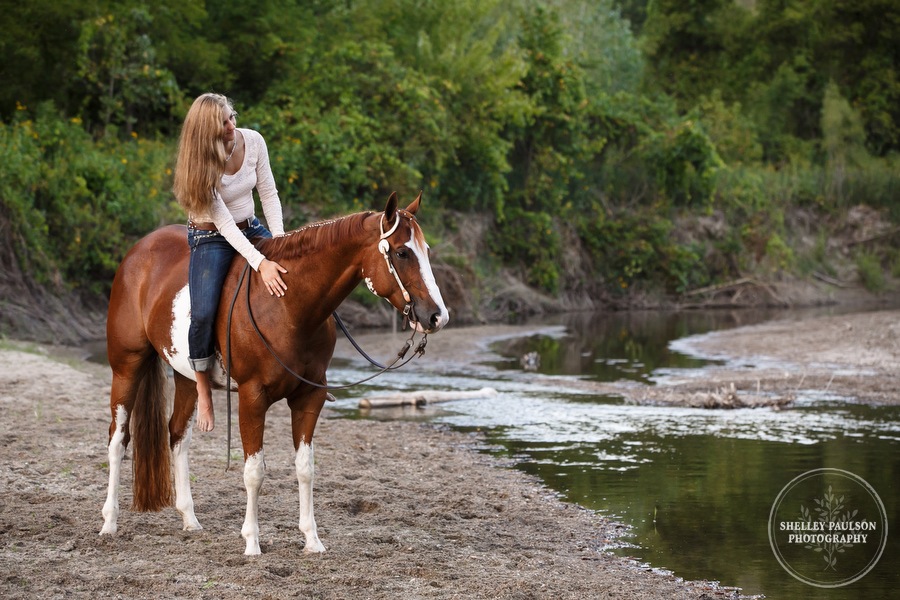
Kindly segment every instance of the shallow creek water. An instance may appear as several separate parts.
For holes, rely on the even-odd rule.
[[[754,409],[716,410],[628,405],[619,397],[588,394],[566,383],[577,379],[654,381],[685,369],[700,370],[712,364],[688,353],[679,341],[688,336],[776,318],[780,313],[722,312],[644,313],[563,316],[540,324],[541,334],[495,342],[492,348],[498,357],[495,362],[459,372],[433,373],[421,368],[380,377],[367,387],[340,396],[335,408],[347,418],[394,418],[425,419],[466,431],[482,431],[489,444],[484,451],[506,458],[519,469],[534,474],[566,500],[614,518],[628,527],[628,535],[609,546],[612,551],[684,578],[713,580],[770,598],[899,598],[897,567],[900,557],[900,535],[889,535],[880,561],[861,579],[840,588],[815,587],[799,581],[780,566],[770,545],[768,523],[775,499],[790,481],[808,471],[821,468],[843,469],[867,481],[883,501],[889,525],[900,528],[900,407],[861,406],[818,390],[797,390],[798,401],[788,410]],[[494,398],[461,400],[422,408],[391,409],[364,414],[356,407],[359,396],[386,390],[475,390],[488,386],[500,392]],[[519,357],[534,350],[541,355],[541,384],[520,367]],[[330,382],[354,381],[364,372],[337,362],[330,371]]]

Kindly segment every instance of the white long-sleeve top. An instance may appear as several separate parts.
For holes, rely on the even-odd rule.
[[[252,189],[257,188],[267,227],[274,236],[284,235],[283,217],[281,205],[271,168],[266,144],[262,135],[255,130],[240,128],[245,144],[243,161],[239,170],[233,175],[223,174],[221,181],[220,190],[216,192],[210,214],[189,215],[194,222],[213,222],[221,234],[249,263],[256,271],[265,257],[253,246],[238,227],[236,223],[253,217],[255,208]]]

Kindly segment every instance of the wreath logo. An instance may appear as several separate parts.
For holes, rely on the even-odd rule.
[[[795,478],[783,488],[773,504],[769,520],[769,541],[776,559],[789,574],[806,584],[825,588],[842,587],[862,578],[877,564],[886,545],[888,526],[886,511],[880,498],[873,488],[862,478],[848,471],[824,468],[807,472]]]

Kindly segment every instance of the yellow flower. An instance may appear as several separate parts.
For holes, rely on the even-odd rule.
[[[121,161],[122,164],[127,164],[128,162],[129,161],[125,158],[122,158]]]

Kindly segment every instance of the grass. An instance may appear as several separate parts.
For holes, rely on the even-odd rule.
[[[860,252],[856,257],[856,265],[859,276],[865,288],[869,291],[875,293],[883,292],[886,288],[885,276],[879,258],[873,254],[864,252]]]

